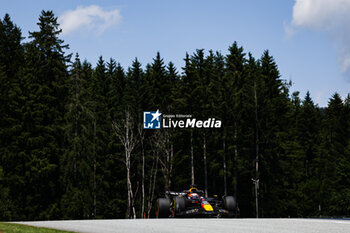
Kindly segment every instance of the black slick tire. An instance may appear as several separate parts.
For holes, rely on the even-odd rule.
[[[158,198],[156,202],[156,218],[168,218],[170,214],[170,206],[171,202],[170,199],[166,198]]]
[[[175,214],[178,214],[182,212],[183,211],[185,211],[186,205],[186,201],[184,197],[175,197],[174,202],[174,206]]]
[[[224,208],[229,211],[232,212],[236,210],[236,206],[237,206],[235,198],[232,196],[225,196],[223,199]]]

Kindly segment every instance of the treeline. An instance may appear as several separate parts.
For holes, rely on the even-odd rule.
[[[336,92],[329,100],[327,108],[320,108],[312,100],[309,92],[302,99],[297,92],[289,93],[290,83],[281,79],[276,62],[267,50],[257,60],[235,42],[229,47],[227,55],[211,51],[205,54],[203,48],[185,57],[185,65],[180,72],[173,63],[165,64],[159,53],[144,69],[136,58],[126,71],[113,58],[106,61],[100,57],[95,67],[86,61],[81,62],[78,55],[73,58],[65,52],[68,47],[60,38],[60,31],[57,19],[51,11],[42,11],[38,23],[39,31],[30,32],[29,41],[24,43],[21,31],[6,14],[0,22],[0,125],[0,220],[21,220],[153,217],[155,198],[164,195],[165,190],[183,190],[194,182],[209,195],[235,195],[238,201],[242,217],[256,217],[255,186],[253,180],[258,180],[258,210],[261,217],[350,216],[350,96],[343,100]],[[215,118],[222,120],[222,129],[180,129],[142,130],[143,111],[154,111],[158,109],[164,114],[190,114],[199,119]]]

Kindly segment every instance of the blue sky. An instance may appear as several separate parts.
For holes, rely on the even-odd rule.
[[[300,91],[302,99],[308,89],[315,102],[322,106],[326,106],[329,99],[334,92],[339,92],[344,98],[349,91],[350,71],[350,65],[349,47],[345,42],[350,33],[344,33],[343,27],[349,26],[350,21],[346,14],[342,15],[339,9],[350,9],[350,4],[340,5],[336,3],[349,0],[290,0],[204,1],[138,1],[108,0],[92,1],[70,0],[54,1],[50,0],[42,1],[21,1],[14,0],[0,2],[0,14],[2,18],[5,13],[9,13],[12,19],[22,30],[24,36],[28,36],[28,31],[34,31],[38,29],[36,25],[41,9],[52,10],[61,20],[64,33],[62,37],[70,46],[70,53],[79,52],[81,59],[85,58],[94,65],[101,54],[106,60],[112,57],[122,64],[126,69],[136,56],[143,65],[152,61],[158,50],[166,62],[173,61],[179,70],[184,64],[183,59],[186,52],[192,53],[197,49],[218,50],[225,54],[229,46],[235,41],[248,52],[252,53],[254,57],[259,58],[265,49],[269,49],[276,61],[283,79],[292,80],[293,84],[292,91]],[[337,18],[331,15],[337,14]]]

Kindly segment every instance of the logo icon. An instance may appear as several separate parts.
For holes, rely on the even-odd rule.
[[[161,114],[158,109],[156,112],[152,111],[143,112],[143,128],[146,129],[160,129],[161,127]]]

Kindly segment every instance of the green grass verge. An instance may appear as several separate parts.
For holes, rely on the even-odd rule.
[[[54,229],[42,228],[24,225],[20,224],[10,223],[6,223],[0,222],[0,233],[69,233],[66,231],[56,230]]]

